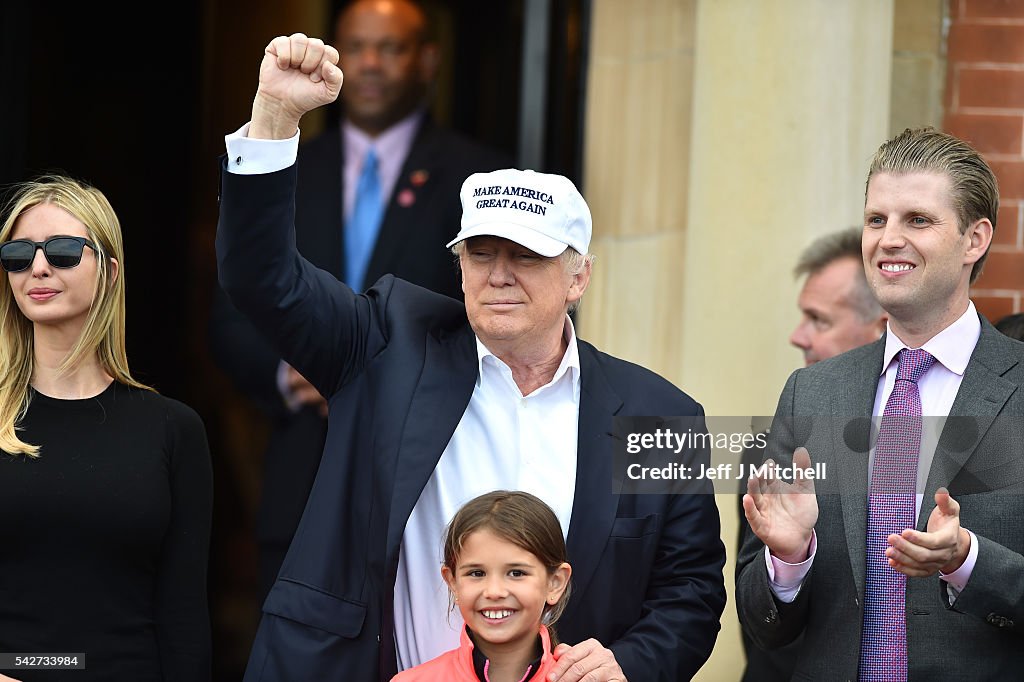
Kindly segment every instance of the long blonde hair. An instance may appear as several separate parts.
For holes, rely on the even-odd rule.
[[[67,372],[92,355],[96,356],[102,368],[118,382],[144,389],[153,390],[130,377],[125,348],[125,274],[120,223],[108,200],[99,190],[66,176],[46,175],[16,186],[3,212],[4,219],[0,232],[0,243],[9,241],[18,217],[39,204],[52,204],[66,211],[84,224],[89,238],[97,247],[97,269],[94,298],[82,333],[58,369],[59,373]],[[18,425],[26,413],[31,395],[29,388],[34,369],[34,324],[18,309],[8,278],[4,275],[0,280],[0,451],[37,457],[40,447],[24,442],[18,436]],[[119,265],[117,276],[113,276],[110,258],[116,259]]]

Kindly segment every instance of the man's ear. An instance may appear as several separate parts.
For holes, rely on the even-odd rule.
[[[988,250],[994,235],[994,228],[988,218],[983,218],[974,222],[967,230],[965,234],[969,241],[968,247],[965,256],[964,265],[972,265],[982,258]]]
[[[423,84],[428,87],[433,84],[436,79],[440,64],[440,50],[437,44],[432,42],[427,42],[421,46],[420,51],[419,66],[420,78]]]
[[[592,261],[587,259],[581,272],[573,276],[573,280],[567,293],[567,298],[566,303],[571,305],[579,301],[582,297],[589,284],[592,272]]]
[[[458,255],[458,260],[457,264],[460,281],[460,287],[463,294],[463,299],[465,299],[466,287],[466,279],[464,263],[465,249],[463,246]]]

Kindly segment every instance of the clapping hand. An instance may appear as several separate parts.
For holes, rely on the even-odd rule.
[[[818,509],[813,480],[797,478],[791,484],[774,477],[762,475],[748,480],[748,492],[743,498],[744,514],[753,531],[777,558],[788,563],[799,563],[807,558],[813,529],[817,521]],[[793,464],[795,468],[811,468],[809,452],[801,446],[794,451]],[[773,461],[767,459],[765,471],[772,471],[776,467]]]
[[[971,536],[960,524],[960,505],[950,495],[945,487],[938,489],[934,497],[936,505],[929,517],[926,533],[912,528],[906,529],[899,534],[889,535],[888,542],[890,547],[886,549],[886,556],[889,564],[893,569],[910,577],[924,577],[932,575],[940,571],[945,574],[952,573],[964,563],[971,546]]]

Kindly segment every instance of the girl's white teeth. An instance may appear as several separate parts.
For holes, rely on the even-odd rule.
[[[883,270],[893,272],[909,271],[915,266],[908,264],[902,264],[886,263],[881,266]]]
[[[513,612],[510,610],[486,610],[481,613],[486,617],[491,619],[495,619],[504,618],[510,616]]]

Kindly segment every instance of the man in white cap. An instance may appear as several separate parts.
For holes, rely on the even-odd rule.
[[[299,118],[338,96],[342,78],[334,48],[300,34],[273,39],[265,52],[251,122],[228,137],[217,242],[220,281],[234,303],[329,400],[329,431],[322,462],[298,530],[267,600],[245,680],[384,679],[458,646],[462,625],[440,576],[442,535],[455,510],[475,495],[499,488],[531,491],[550,505],[562,523],[573,568],[573,595],[559,622],[558,666],[549,680],[689,680],[711,654],[725,601],[718,513],[713,495],[613,494],[613,417],[649,415],[702,416],[701,406],[670,383],[645,369],[610,357],[577,338],[567,312],[579,302],[591,278],[591,213],[573,183],[559,176],[513,169],[473,175],[462,185],[463,228],[449,245],[459,255],[465,304],[386,275],[362,296],[304,260],[295,249],[292,234]],[[513,595],[496,595],[507,614],[494,627],[514,630],[522,617]]]

